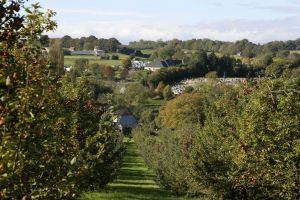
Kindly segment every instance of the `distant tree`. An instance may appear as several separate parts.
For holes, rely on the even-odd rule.
[[[170,85],[167,85],[163,90],[163,96],[165,100],[170,100],[168,99],[172,98],[173,95]]]
[[[44,47],[49,47],[50,41],[50,39],[48,35],[42,35],[40,38],[41,45]]]
[[[197,123],[202,121],[203,109],[202,100],[203,100],[202,96],[198,93],[185,93],[167,102],[165,106],[161,108],[161,109],[159,113],[159,122],[160,120],[162,126],[173,129],[179,128],[183,125],[194,123]]]
[[[185,88],[183,92],[184,93],[191,93],[195,90],[194,89],[192,86],[189,86],[185,87]]]
[[[243,51],[242,50],[242,55],[245,57],[251,58],[255,57],[255,54],[253,50],[253,45],[247,45]]]
[[[270,55],[266,55],[261,58],[262,62],[262,63],[264,66],[268,66],[268,65],[272,64],[273,60],[272,56]]]
[[[283,74],[284,70],[289,66],[287,66],[282,63],[272,63],[272,64],[266,67],[265,74],[267,76],[275,78],[278,78]]]
[[[53,39],[50,44],[49,53],[48,57],[50,64],[52,70],[58,75],[60,75],[64,73],[64,53],[62,47],[62,43],[60,39]]]
[[[112,55],[111,58],[111,60],[119,60],[119,55]]]
[[[97,47],[97,39],[98,41],[97,37],[96,37],[92,35],[87,38],[86,39],[84,45],[84,49],[89,50],[93,50],[96,45]]]
[[[296,67],[299,67],[300,65],[300,54],[296,53],[292,53],[290,56],[290,58],[292,61],[292,65]]]
[[[106,65],[104,68],[103,72],[103,76],[108,79],[112,79],[114,76],[114,69],[110,66]]]
[[[163,91],[166,85],[165,85],[163,81],[160,81],[157,87],[156,86],[156,90],[155,90],[157,94],[162,95],[163,93]]]
[[[287,58],[289,56],[290,52],[291,51],[285,50],[281,50],[277,52],[276,56],[282,58]]]
[[[120,78],[122,79],[126,79],[126,77],[127,77],[129,72],[126,68],[122,68],[121,70],[120,68]]]
[[[140,104],[144,103],[147,99],[148,99],[149,95],[145,88],[142,84],[138,83],[129,83],[124,86],[116,87],[115,92],[115,100],[119,106],[123,107],[132,108],[140,106]]]
[[[103,77],[103,74],[104,66],[97,63],[92,63],[94,64],[90,64],[92,65],[90,66],[92,74],[97,77]]]
[[[210,71],[212,72],[209,72],[204,76],[209,79],[214,79],[218,78],[218,75],[216,71]]]
[[[66,48],[70,48],[71,46],[72,41],[72,37],[68,36],[70,35],[65,35],[64,37],[63,35],[62,42],[62,47]]]
[[[116,51],[119,47],[121,44],[116,38],[110,38],[108,41],[108,47],[110,51],[115,52],[116,52]]]
[[[196,71],[194,72],[200,75],[200,76],[204,76],[208,71],[209,66],[208,64],[208,60],[207,53],[203,51],[201,51],[193,54],[191,60],[189,61],[189,65]]]
[[[124,68],[128,70],[132,67],[131,59],[127,57],[126,57],[122,59],[122,63],[123,67]]]
[[[87,70],[88,68],[89,70],[89,60],[87,59],[76,59],[73,66],[72,66],[71,70],[68,74],[68,75],[73,83],[74,82],[75,82],[77,77],[79,77],[83,75]]]
[[[173,56],[172,55],[172,59],[177,60],[183,60],[185,58],[185,54],[179,46],[178,45],[175,49],[175,52]]]

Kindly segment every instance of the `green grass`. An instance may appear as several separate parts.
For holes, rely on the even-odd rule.
[[[117,55],[119,56],[119,60],[101,60],[99,56],[89,55],[70,55],[64,56],[64,64],[68,66],[70,65],[74,65],[76,59],[88,59],[90,64],[98,63],[99,64],[108,65],[112,66],[112,65],[116,66],[117,65],[122,65],[122,61],[120,61],[124,58],[129,57],[129,56],[124,54],[118,53],[108,53],[105,55],[109,55],[111,59],[112,54],[113,55]],[[146,60],[148,59],[137,57],[138,58],[141,60]]]
[[[152,55],[154,50],[152,49],[144,49],[140,51],[144,54]]]
[[[300,50],[292,50],[291,49],[290,54],[295,53],[300,54]]]
[[[155,174],[146,167],[142,158],[138,153],[135,143],[131,140],[126,142],[127,150],[125,156],[123,165],[119,173],[118,177],[113,183],[109,184],[105,190],[101,192],[93,192],[87,193],[82,196],[81,200],[182,200],[187,199],[182,197],[177,197],[173,195],[169,192],[161,188],[156,184],[155,179],[156,178]]]
[[[101,60],[100,57],[99,57],[92,55],[73,55],[65,56],[64,59],[64,64],[67,65],[74,65],[75,60],[78,59],[88,59],[90,64],[96,63],[100,64],[109,65],[122,65],[121,60],[126,57],[130,57],[128,55],[117,53],[108,53],[107,56],[108,54],[111,58],[112,55],[117,55],[119,56],[119,60]]]
[[[146,102],[145,106],[149,106],[160,107],[165,101],[162,99],[154,99],[151,98],[147,99],[147,104]]]
[[[90,64],[96,63],[100,64],[109,65],[121,65],[121,60],[101,60],[99,57],[91,55],[74,55],[72,56],[65,56],[64,59],[64,64],[67,65],[74,65],[76,59],[88,59]]]

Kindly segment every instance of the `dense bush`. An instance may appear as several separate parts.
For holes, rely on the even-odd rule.
[[[113,117],[110,111],[105,109],[99,110],[99,105],[95,101],[93,94],[85,78],[80,78],[71,83],[64,79],[60,81],[60,76],[47,67],[47,62],[42,55],[41,48],[38,42],[43,31],[50,31],[56,26],[50,19],[54,13],[49,11],[45,14],[41,13],[39,4],[34,4],[32,8],[26,9],[27,17],[21,17],[18,13],[25,1],[5,1],[0,3],[0,10],[4,11],[6,15],[0,15],[1,22],[0,37],[0,133],[0,199],[73,199],[83,191],[104,187],[103,186],[113,178],[119,166],[123,151],[121,138],[116,128],[111,122]]]
[[[147,119],[133,134],[139,148],[147,163],[157,174],[161,184],[175,193],[210,197],[208,198],[237,199],[298,199],[300,194],[299,187],[299,155],[300,128],[299,114],[300,109],[299,80],[267,80],[256,83],[247,83],[236,92],[224,91],[218,96],[204,95],[203,100],[199,99],[204,106],[203,111],[205,116],[203,124],[186,122],[172,131],[158,123],[151,126],[147,125]],[[189,115],[196,115],[191,110]]]
[[[69,132],[73,133],[73,138],[75,141],[79,151],[74,156],[72,160],[76,170],[74,174],[74,181],[80,190],[93,190],[101,188],[114,178],[116,171],[120,166],[120,162],[122,157],[122,138],[115,124],[112,123],[114,116],[104,109],[99,110],[99,104],[95,101],[98,95],[96,95],[90,90],[91,84],[87,79],[82,78],[74,84],[63,80],[60,90],[61,95],[64,97],[66,102],[68,102],[68,108],[67,117],[70,130]]]
[[[111,60],[119,60],[119,55],[112,55],[111,58]]]
[[[203,190],[202,186],[197,183],[195,173],[193,167],[193,161],[190,152],[193,148],[195,135],[190,130],[195,127],[187,126],[182,129],[174,131],[167,129],[160,131],[158,135],[154,137],[154,132],[145,133],[145,128],[139,128],[134,131],[134,139],[138,145],[140,151],[144,158],[147,165],[156,172],[160,184],[167,189],[179,195],[189,194],[191,196],[202,195]]]
[[[163,127],[166,127],[172,129],[176,129],[181,127],[189,123],[198,123],[202,124],[204,119],[203,116],[203,103],[202,101],[203,97],[198,93],[185,93],[172,100],[168,101],[160,110],[160,112],[158,118]]]

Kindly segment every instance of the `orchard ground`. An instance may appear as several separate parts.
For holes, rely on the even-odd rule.
[[[185,200],[190,198],[181,197],[177,197],[173,195],[169,192],[163,189],[155,182],[156,176],[152,171],[147,168],[141,156],[138,154],[136,144],[131,140],[126,140],[126,144],[127,150],[125,156],[123,165],[120,171],[117,179],[112,183],[108,185],[104,191],[100,192],[92,192],[84,194],[79,200]],[[195,200],[200,200],[198,199],[192,199]]]

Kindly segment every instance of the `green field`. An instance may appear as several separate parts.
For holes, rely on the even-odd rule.
[[[82,196],[80,200],[183,200],[187,198],[181,197],[177,197],[173,195],[169,192],[165,190],[160,188],[158,184],[155,181],[156,175],[146,167],[142,158],[137,152],[137,148],[134,142],[131,140],[126,142],[127,151],[126,152],[123,165],[121,169],[118,177],[113,183],[109,184],[107,188],[102,192],[98,192],[88,193]]]
[[[110,65],[110,66],[114,65],[114,66],[123,64],[122,63],[121,61],[124,57],[125,58],[130,56],[124,54],[118,53],[109,53],[105,54],[107,55],[111,58],[112,55],[117,55],[119,56],[119,60],[101,60],[100,57],[92,55],[68,55],[64,56],[64,65],[68,66],[73,65],[76,59],[88,59],[90,64],[96,63],[106,65]],[[147,59],[139,57],[136,57],[140,60],[147,60]]]
[[[101,60],[100,57],[99,57],[92,55],[72,55],[64,56],[64,64],[68,66],[69,65],[74,65],[75,60],[78,59],[88,59],[90,64],[96,63],[100,64],[109,65],[121,65],[121,60],[126,57],[130,57],[128,55],[117,53],[110,53],[106,55],[109,55],[111,57],[113,55],[117,55],[119,56],[119,60]]]
[[[144,54],[152,55],[154,50],[152,49],[144,49],[140,51]]]
[[[300,50],[294,50],[290,51],[291,54],[294,53],[300,54]]]

